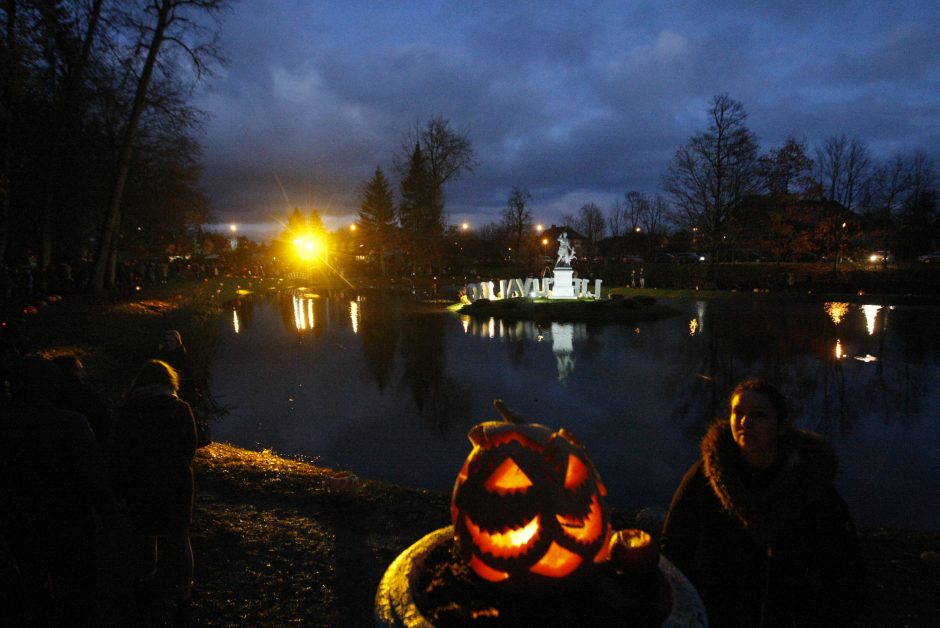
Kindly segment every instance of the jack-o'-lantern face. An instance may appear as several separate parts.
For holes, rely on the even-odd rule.
[[[577,583],[607,558],[610,534],[609,511],[604,501],[606,490],[582,446],[565,430],[554,432],[545,426],[534,424],[519,425],[493,421],[475,426],[468,435],[474,446],[455,482],[451,508],[458,550],[477,575],[503,588],[534,593],[563,589]]]

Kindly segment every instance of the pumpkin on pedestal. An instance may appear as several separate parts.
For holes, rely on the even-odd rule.
[[[606,489],[582,445],[563,429],[556,431],[542,425],[492,421],[476,425],[469,433],[473,448],[457,478],[452,497],[451,511],[457,550],[478,576],[505,590],[535,594],[563,590],[579,584],[608,558],[610,534],[609,510],[604,501]],[[511,421],[519,416],[505,410],[497,401],[497,408]]]

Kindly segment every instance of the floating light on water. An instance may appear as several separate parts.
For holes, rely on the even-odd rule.
[[[855,356],[855,359],[862,362],[868,363],[872,362],[877,361],[877,357],[870,354],[866,354],[865,356]]]
[[[237,309],[233,308],[232,313],[233,311],[233,326],[235,335],[240,333],[240,327]]]
[[[690,336],[694,336],[695,335],[698,328],[698,320],[694,318],[690,320],[689,325]]]
[[[843,350],[840,339],[837,339],[835,349],[835,357],[837,360],[843,358]]]
[[[463,315],[461,318],[461,323],[465,334],[469,332],[469,328],[471,320],[471,317],[467,315]]]

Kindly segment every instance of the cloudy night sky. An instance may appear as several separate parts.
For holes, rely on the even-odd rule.
[[[763,150],[780,145],[791,134],[806,141],[810,150],[830,136],[842,134],[866,141],[875,159],[920,149],[940,167],[940,3],[935,0],[855,1],[711,1],[487,2],[240,0],[225,19],[221,39],[230,61],[203,89],[196,104],[210,114],[204,139],[204,187],[219,223],[237,222],[248,237],[265,239],[293,207],[318,210],[332,229],[355,221],[359,188],[379,165],[398,187],[392,163],[415,125],[440,115],[471,139],[478,165],[445,190],[448,223],[468,220],[474,227],[496,221],[513,185],[530,189],[535,220],[549,224],[593,201],[605,211],[630,189],[655,194],[674,151],[707,126],[706,113],[713,95],[723,92],[742,102]]]

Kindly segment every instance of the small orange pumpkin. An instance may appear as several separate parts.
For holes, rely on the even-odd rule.
[[[478,424],[468,434],[474,446],[456,480],[452,497],[451,511],[458,551],[478,576],[504,589],[535,594],[569,588],[581,581],[608,558],[610,533],[609,510],[604,501],[606,489],[582,445],[563,429],[556,432],[538,423],[522,425],[493,421]]]
[[[623,572],[638,573],[651,571],[658,566],[659,558],[659,547],[653,540],[650,534],[640,529],[623,529],[614,532],[611,537],[609,559],[612,565]]]

